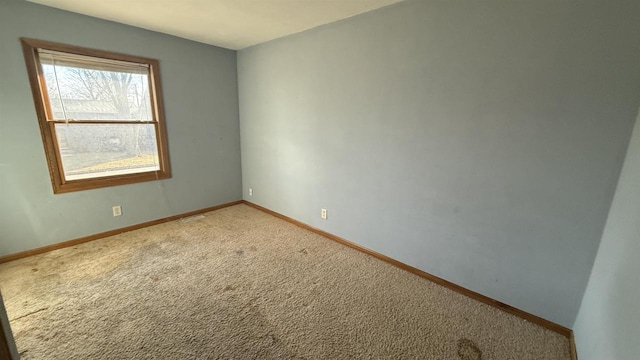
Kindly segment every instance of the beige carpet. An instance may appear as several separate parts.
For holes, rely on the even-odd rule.
[[[366,255],[244,205],[238,205],[192,218],[171,222],[0,265],[0,285],[22,359],[396,359],[564,359],[569,359],[569,342],[564,337],[461,295]]]

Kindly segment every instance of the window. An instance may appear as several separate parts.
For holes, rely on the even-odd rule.
[[[170,171],[158,65],[157,60],[31,39],[21,38],[22,44],[54,193],[59,193],[169,178]]]

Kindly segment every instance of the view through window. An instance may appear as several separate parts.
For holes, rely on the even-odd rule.
[[[39,116],[55,192],[71,191],[169,177],[168,159],[159,91],[158,64],[155,60],[27,39],[22,40],[31,80]]]

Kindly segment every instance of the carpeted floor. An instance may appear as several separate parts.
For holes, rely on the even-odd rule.
[[[569,341],[562,336],[442,287],[371,257],[244,205],[238,205],[199,216],[163,224],[0,265],[0,285],[22,359],[415,359],[537,359],[569,359]]]

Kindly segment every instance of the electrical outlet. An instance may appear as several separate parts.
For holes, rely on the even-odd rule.
[[[122,210],[120,205],[117,205],[112,207],[113,216],[115,217],[123,215],[122,214]]]
[[[327,219],[327,209],[321,209],[321,218],[323,219]]]
[[[252,196],[253,195],[253,191],[252,188],[249,188],[249,196]]]

